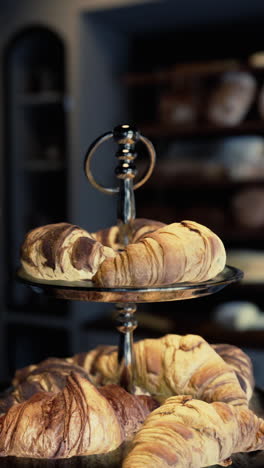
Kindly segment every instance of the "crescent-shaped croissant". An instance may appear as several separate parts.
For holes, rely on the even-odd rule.
[[[207,228],[195,222],[189,221],[184,221],[166,226],[159,222],[145,219],[136,219],[132,226],[132,243],[119,253],[119,228],[116,226],[90,234],[77,226],[66,223],[53,224],[37,228],[28,233],[21,248],[21,261],[23,269],[31,276],[38,279],[73,281],[89,279],[104,287],[137,286],[165,285],[176,282],[193,281],[201,282],[213,278],[224,269],[226,258],[225,249],[219,237]]]
[[[230,457],[233,453],[260,450],[264,449],[264,421],[247,408],[235,407],[229,404],[220,402],[208,403],[184,395],[169,398],[161,407],[153,411],[147,418],[143,426],[135,436],[132,449],[124,461],[122,468],[140,468],[144,467],[159,468],[197,468],[206,467],[216,464],[229,465],[231,461]]]
[[[142,341],[135,344],[135,383],[140,391],[147,392],[151,395],[131,395],[114,383],[119,381],[120,376],[116,347],[100,347],[87,353],[83,353],[67,359],[49,359],[37,365],[30,366],[17,372],[13,381],[15,388],[0,404],[2,414],[0,418],[0,456],[12,455],[39,458],[66,458],[76,455],[108,453],[130,439],[139,430],[124,466],[134,468],[145,466],[156,468],[169,466],[181,468],[206,466],[207,462],[228,464],[227,458],[236,451],[258,450],[263,448],[263,421],[257,418],[248,408],[248,401],[252,393],[252,366],[242,351],[235,347],[224,345],[209,345],[203,338],[193,335],[168,335],[160,339]],[[140,428],[147,415],[158,406],[157,399],[163,404],[148,417],[141,431]],[[236,378],[236,373],[241,375],[242,382]],[[146,444],[146,433],[150,442]]]
[[[73,281],[85,279],[91,279],[96,272],[101,262],[110,256],[114,256],[115,253],[113,249],[104,246],[93,238],[91,234],[77,226],[66,223],[60,223],[43,226],[35,229],[27,234],[21,248],[21,263],[25,271],[33,277],[41,279],[56,280],[66,280]]]
[[[205,281],[214,277],[223,270],[226,260],[225,248],[219,237],[206,227],[191,221],[183,221],[179,223],[174,223],[147,234],[137,242],[129,245],[121,252],[113,258],[106,259],[100,266],[93,279],[98,284],[105,287],[130,286],[138,286],[165,285],[177,282],[198,282]]]
[[[242,389],[232,367],[227,364],[202,337],[195,335],[167,335],[159,339],[145,339],[134,344],[135,363],[134,367],[135,379],[135,384],[142,389],[146,390],[160,402],[173,395],[188,394],[208,402],[221,401],[237,405],[246,405],[251,395],[250,390],[247,394]],[[110,347],[105,349],[100,348],[89,353],[84,357],[82,365],[96,384],[119,383],[123,368],[118,365],[116,348]],[[70,362],[80,362],[77,357]]]
[[[221,379],[218,373],[218,378],[226,383],[219,388],[223,388],[225,401],[229,400],[236,403],[235,393],[241,399],[241,389],[244,393],[242,401],[245,402],[245,396],[248,402],[252,395],[254,384],[252,364],[247,355],[237,347],[229,345],[210,345],[225,362],[220,359],[208,348],[208,344],[203,340],[203,345],[197,346],[202,338],[195,336],[182,337],[175,335],[171,335],[158,340],[145,340],[135,344],[137,373],[135,377],[135,385],[145,391],[152,392],[162,401],[166,396],[160,396],[162,383],[158,381],[154,382],[153,371],[156,365],[156,372],[161,362],[164,368],[160,373],[160,379],[167,380],[166,374],[176,366],[178,374],[192,372],[189,376],[189,386],[181,387],[178,382],[177,391],[180,395],[187,390],[195,397],[203,398],[203,394],[190,387],[197,377],[197,371],[200,365],[203,377],[203,386],[207,388],[207,380],[210,379],[210,401],[224,396],[213,391],[218,382],[215,378],[216,372],[221,370]],[[96,385],[101,385],[105,383],[117,383],[120,375],[116,362],[117,352],[116,347],[106,346],[101,346],[89,352],[78,354],[71,358],[64,359],[50,358],[36,365],[32,365],[17,371],[12,382],[14,389],[0,400],[0,412],[5,412],[14,404],[25,401],[38,391],[58,392],[64,388],[68,376],[72,373],[77,373],[91,381]],[[211,372],[206,371],[206,358],[207,354],[214,366]],[[175,351],[172,361],[162,356],[167,350],[170,354],[174,345]],[[192,364],[192,368],[185,364],[187,357],[197,360],[196,366]],[[146,358],[146,366],[141,369],[139,355],[144,362]],[[231,388],[227,383],[231,376]],[[169,397],[172,393],[173,389],[167,391]],[[230,373],[230,368],[235,374]],[[218,367],[221,361],[221,368]]]
[[[14,455],[21,457],[44,458],[66,458],[78,455],[84,455],[105,453],[116,449],[123,441],[128,439],[137,431],[149,412],[158,405],[150,396],[135,396],[128,393],[119,386],[112,385],[98,389],[86,379],[78,374],[73,374],[67,377],[65,389],[57,393],[47,392],[42,391],[35,394],[29,399],[19,404],[13,405],[5,414],[0,417],[0,456]]]

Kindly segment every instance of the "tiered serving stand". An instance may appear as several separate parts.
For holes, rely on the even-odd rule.
[[[133,392],[133,332],[137,326],[135,315],[137,303],[175,301],[200,297],[218,292],[226,286],[241,279],[244,275],[239,269],[227,265],[222,272],[211,280],[198,283],[176,283],[164,286],[102,288],[97,286],[91,281],[79,281],[75,282],[38,280],[29,276],[22,270],[18,270],[18,278],[37,292],[47,294],[58,298],[91,302],[107,302],[116,304],[115,318],[120,335],[118,359],[123,369],[120,382],[128,391]],[[90,146],[86,155],[84,167],[86,175],[93,186],[107,194],[118,194],[118,223],[120,235],[119,240],[120,245],[125,247],[130,241],[133,221],[135,217],[135,207],[134,190],[140,187],[148,180],[155,166],[155,151],[151,142],[139,133],[137,129],[128,125],[121,125],[100,137]],[[107,188],[97,183],[91,171],[91,161],[98,147],[112,137],[118,145],[116,155],[118,162],[115,172],[119,182],[118,187],[114,188]],[[134,161],[137,156],[136,145],[139,140],[145,145],[148,151],[150,162],[148,169],[139,182],[133,185],[133,181],[137,173]]]

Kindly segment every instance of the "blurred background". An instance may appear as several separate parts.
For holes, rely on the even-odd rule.
[[[245,270],[245,279],[215,295],[190,301],[140,305],[138,313],[139,326],[134,339],[162,336],[166,333],[198,333],[212,343],[223,342],[232,343],[245,349],[253,359],[257,383],[264,386],[262,366],[264,355],[264,109],[264,40],[263,35],[264,5],[262,0],[223,0],[219,2],[188,0],[161,1],[73,0],[0,0],[0,86],[1,214],[1,246],[0,381],[7,381],[15,369],[51,356],[65,356],[90,349],[98,344],[116,344],[118,336],[111,318],[113,305],[57,301],[37,294],[15,281],[14,275],[19,262],[19,248],[26,232],[33,227],[60,221],[74,222],[91,232],[116,223],[116,199],[99,193],[88,184],[83,172],[83,159],[88,146],[96,137],[122,123],[136,124],[144,135],[151,139],[157,151],[157,165],[151,180],[136,193],[137,216],[155,219],[166,223],[189,219],[205,224],[222,238],[228,251],[228,263]],[[114,184],[113,170],[115,166],[114,145],[107,144],[99,151],[94,170],[99,180],[106,185]],[[147,164],[143,149],[139,148],[138,167],[140,173]]]

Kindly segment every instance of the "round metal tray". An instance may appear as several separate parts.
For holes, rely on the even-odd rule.
[[[243,278],[243,271],[231,266],[226,266],[224,270],[213,279],[199,283],[184,282],[163,286],[156,286],[140,288],[132,287],[102,288],[97,286],[91,281],[78,281],[74,282],[62,281],[53,281],[36,279],[27,274],[23,269],[19,269],[17,273],[17,279],[25,284],[29,285],[35,292],[42,293],[58,298],[70,300],[117,303],[131,303],[160,302],[182,300],[200,297],[216,293],[228,285]]]

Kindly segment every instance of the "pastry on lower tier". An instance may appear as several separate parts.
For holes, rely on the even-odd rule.
[[[113,451],[126,441],[131,441],[133,450],[125,457],[124,468],[167,468],[202,467],[212,463],[229,464],[232,453],[242,451],[262,450],[264,446],[264,422],[249,410],[250,387],[253,383],[251,363],[242,351],[229,345],[214,345],[215,350],[202,337],[194,335],[168,335],[159,339],[144,340],[135,344],[135,383],[140,391],[149,395],[131,395],[113,382],[118,382],[121,370],[117,363],[117,352],[115,347],[100,347],[87,353],[83,353],[67,359],[50,359],[38,365],[32,365],[17,372],[13,383],[15,390],[1,402],[0,431],[0,456],[14,455],[20,457],[47,458],[66,458],[79,455],[105,454]],[[237,379],[236,372],[240,372],[244,382]]]
[[[207,403],[193,399],[189,396],[183,395],[169,398],[160,408],[153,411],[147,418],[143,426],[136,435],[132,443],[133,447],[123,463],[122,468],[140,468],[144,467],[159,468],[197,468],[206,467],[217,464],[228,467],[232,462],[231,457],[232,453],[264,450],[264,421],[247,408],[242,409],[222,402]]]

